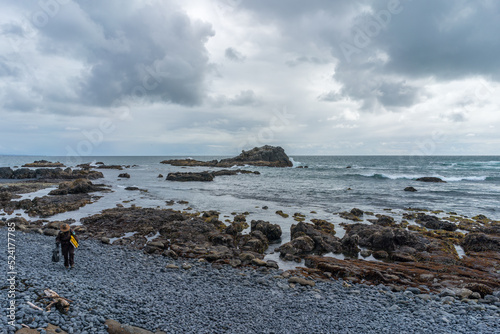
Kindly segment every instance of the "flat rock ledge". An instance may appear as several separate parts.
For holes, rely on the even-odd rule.
[[[171,181],[187,182],[188,181],[197,181],[206,182],[213,181],[216,176],[232,175],[245,174],[253,174],[258,175],[261,173],[257,171],[251,171],[239,169],[234,170],[223,170],[217,171],[195,172],[177,172],[168,174],[166,180]]]

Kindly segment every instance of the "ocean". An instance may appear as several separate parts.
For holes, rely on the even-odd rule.
[[[161,160],[187,157],[133,156],[125,157],[111,156],[90,157],[0,156],[0,167],[13,167],[37,160],[59,161],[72,168],[80,163],[103,162],[108,165],[129,165],[133,166],[122,171],[101,169],[106,178],[94,181],[111,186],[113,193],[104,193],[100,200],[77,211],[62,213],[48,219],[52,220],[75,219],[98,213],[119,203],[126,207],[133,204],[143,207],[187,209],[194,211],[215,210],[221,212],[221,220],[232,219],[232,213],[249,212],[248,220],[261,219],[280,224],[286,238],[291,224],[296,223],[293,219],[280,217],[275,211],[280,210],[291,215],[298,212],[306,215],[306,221],[312,218],[325,219],[336,224],[345,221],[336,214],[356,208],[377,213],[399,215],[407,208],[415,208],[444,211],[443,215],[451,212],[470,217],[481,214],[495,220],[500,220],[500,156],[292,156],[294,168],[274,168],[247,166],[243,169],[260,171],[260,175],[249,174],[217,177],[213,182],[173,182],[164,180],[168,173],[176,171],[203,171],[211,168],[197,167],[184,168],[161,164]],[[414,179],[425,176],[441,177],[447,183],[429,183],[419,182]],[[22,197],[31,198],[48,194],[50,188]],[[144,192],[124,190],[131,185],[148,191]],[[130,179],[119,179],[117,175],[124,172],[130,173]],[[221,159],[226,157],[193,157],[199,160]],[[416,188],[418,192],[404,192],[404,188],[410,186]],[[172,207],[166,204],[170,199],[176,202]],[[178,204],[182,200],[190,204]],[[164,178],[157,178],[160,173]]]

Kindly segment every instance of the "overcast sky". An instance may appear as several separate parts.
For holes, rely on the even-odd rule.
[[[81,1],[61,0],[19,1],[0,0],[0,154],[95,155],[236,155],[240,150],[268,144],[282,146],[291,155],[312,155],[377,154],[390,155],[483,154],[498,155],[500,144],[500,2],[493,0],[455,1],[433,0],[370,1],[294,0]]]

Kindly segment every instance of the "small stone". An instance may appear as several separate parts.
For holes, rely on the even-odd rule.
[[[444,289],[443,289],[439,295],[440,297],[444,297],[449,296],[454,297],[456,294],[453,290],[446,288]]]
[[[187,270],[191,269],[192,267],[190,264],[186,263],[185,262],[182,266],[182,269]]]
[[[470,296],[469,298],[474,299],[479,299],[481,298],[481,294],[478,292],[473,292]]]
[[[413,287],[409,287],[405,290],[410,292],[412,293],[417,295],[420,294],[421,294],[421,290],[419,288]]]
[[[255,259],[252,259],[251,263],[254,265],[259,266],[266,266],[267,264],[267,262],[263,260],[257,258],[253,258]]]
[[[288,283],[297,283],[303,286],[309,286],[313,287],[315,286],[315,282],[313,280],[309,280],[302,278],[300,278],[295,276],[288,279]]]
[[[171,269],[179,269],[179,266],[178,266],[174,264],[169,264],[164,268]]]

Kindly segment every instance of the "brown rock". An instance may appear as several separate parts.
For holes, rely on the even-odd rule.
[[[311,280],[307,280],[307,279],[294,276],[288,279],[288,283],[295,284],[299,284],[303,286],[309,286],[314,287],[315,285],[315,281]]]
[[[127,325],[123,325],[118,322],[114,320],[109,319],[105,321],[105,325],[108,327],[108,333],[111,334],[156,334],[152,332],[138,327]]]

